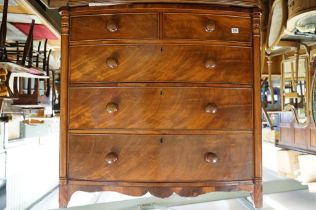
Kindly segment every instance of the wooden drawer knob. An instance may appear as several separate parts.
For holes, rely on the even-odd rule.
[[[204,28],[206,32],[210,33],[214,31],[215,31],[216,27],[215,22],[210,20],[210,21],[207,22]]]
[[[205,108],[205,112],[209,113],[214,114],[217,112],[217,106],[214,104],[208,104]]]
[[[205,154],[205,161],[212,164],[217,163],[218,159],[217,155],[215,153],[209,152]]]
[[[114,113],[118,111],[118,105],[115,103],[108,103],[106,106],[106,111],[110,114]]]
[[[118,61],[114,58],[108,58],[106,61],[107,66],[111,69],[116,69],[118,66]]]
[[[108,22],[107,25],[107,30],[112,33],[119,31],[118,30],[118,24],[116,23],[112,20]]]
[[[208,59],[205,63],[205,68],[210,69],[214,69],[216,66],[216,61],[213,59]]]
[[[105,158],[106,163],[109,165],[111,165],[118,161],[118,155],[116,153],[112,152],[111,152],[107,154]]]

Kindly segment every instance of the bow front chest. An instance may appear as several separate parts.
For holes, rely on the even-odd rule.
[[[65,206],[73,192],[80,190],[93,192],[109,190],[139,196],[148,192],[159,197],[168,197],[174,192],[182,196],[192,196],[215,191],[249,191],[253,196],[256,207],[262,206],[261,167],[260,55],[260,14],[256,8],[231,7],[216,5],[186,4],[130,4],[101,7],[72,7],[63,9],[62,22],[62,91],[60,191],[60,205]]]

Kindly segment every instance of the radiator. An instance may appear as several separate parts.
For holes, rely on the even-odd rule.
[[[10,148],[10,144],[16,144],[14,143],[9,143],[9,148],[6,149],[7,153],[6,173],[7,185],[7,206],[6,210],[24,210],[27,208],[44,195],[58,185],[59,168],[59,133],[42,138],[32,138],[21,141],[16,145]]]

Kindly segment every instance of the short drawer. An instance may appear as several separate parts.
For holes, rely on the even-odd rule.
[[[125,45],[121,46],[107,45],[105,46],[74,46],[70,48],[70,81],[75,83],[86,82],[92,83],[95,82],[196,82],[219,83],[252,84],[253,80],[252,67],[252,54],[251,48],[216,46],[186,45]]]
[[[87,40],[118,39],[158,39],[158,14],[119,14],[109,14],[89,16],[83,16],[71,17],[70,26],[70,40],[74,41]]]
[[[156,129],[180,129],[226,130],[252,130],[253,126],[252,93],[252,88],[238,88],[182,87],[114,87],[70,87],[68,99],[69,107],[69,129]]]
[[[215,15],[199,14],[186,14],[171,13],[163,15],[163,39],[181,39],[204,40],[215,40],[232,41],[251,42],[251,19],[243,17],[235,17]]]
[[[157,135],[69,135],[68,159],[69,165],[69,179],[101,181],[122,181],[145,182],[187,182],[215,180],[216,181],[241,180],[249,180],[253,178],[253,142],[251,134],[219,135],[165,135],[161,136]]]

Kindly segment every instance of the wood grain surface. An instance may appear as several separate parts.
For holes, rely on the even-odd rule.
[[[158,39],[158,14],[107,14],[105,15],[82,16],[76,17],[72,17],[70,21],[70,40],[74,41],[81,40],[87,40],[110,39]],[[117,26],[117,31],[113,32],[109,31],[108,26],[109,22]]]
[[[297,0],[289,0],[288,3],[288,13],[289,19],[293,18],[296,16],[303,16],[302,14],[306,13],[311,12],[316,9],[316,1],[314,0],[303,0],[305,1]]]
[[[253,147],[252,135],[236,134],[238,135],[219,135],[209,136],[203,135],[179,136],[171,135],[167,136],[135,135],[70,135],[69,148],[69,178],[77,180],[118,181],[145,182],[175,182],[219,180],[223,181],[228,180],[251,179],[253,176],[253,158],[252,145]],[[205,161],[205,154],[209,152],[216,154],[218,159],[216,163],[209,163]],[[118,160],[112,164],[106,163],[106,156],[111,152],[117,154]]]
[[[234,17],[224,16],[220,16],[201,14],[179,14],[175,13],[173,14],[163,13],[163,38],[168,40],[171,39],[179,39],[202,40],[217,40],[232,41],[236,41],[251,42],[251,29],[250,31],[251,19],[249,18]],[[207,32],[206,27],[209,23],[212,23],[214,28],[211,32]],[[234,33],[233,34],[232,30],[235,29],[239,31]]]
[[[61,64],[61,82],[60,91],[61,89],[60,97],[61,101],[60,102],[60,113],[68,113],[68,77],[69,61],[68,57],[69,53],[69,47],[68,49],[69,41],[69,11],[65,10],[62,13],[62,20],[61,43],[61,57],[62,55]],[[61,139],[60,146],[60,168],[59,175],[61,180],[67,179],[67,142],[68,134],[67,136],[68,130],[68,114],[60,114],[60,141]]]
[[[98,82],[196,82],[219,83],[252,84],[253,76],[251,65],[251,48],[227,47],[221,46],[177,45],[105,45],[103,46],[80,46],[70,47],[70,82],[74,83],[83,82],[87,83]],[[113,69],[107,63],[108,58],[117,60],[117,67]],[[207,62],[213,62],[213,66],[207,68]]]
[[[253,130],[252,103],[252,90],[249,88],[173,88],[168,87],[162,88],[88,88],[75,87],[69,89],[69,129],[111,129],[115,128],[134,129],[187,129],[192,130],[196,129],[217,130]],[[119,110],[115,113],[107,113],[106,106],[110,103],[116,103]],[[208,104],[214,104],[217,108],[217,113],[207,113],[205,110]]]
[[[261,14],[259,9],[255,8],[252,13],[252,23],[253,45],[253,60],[254,82],[253,95],[254,105],[253,109],[254,121],[254,163],[255,167],[254,174],[255,174],[254,179],[254,192],[251,194],[255,208],[262,208],[263,204],[262,170],[262,123],[261,88],[261,54],[260,50],[262,49],[261,40]]]
[[[182,196],[195,196],[208,192],[241,190],[250,192],[257,208],[262,207],[262,170],[260,80],[260,16],[259,1],[254,0],[238,1],[215,0],[211,1],[168,1],[173,3],[190,2],[190,4],[167,4],[150,1],[120,1],[134,4],[113,5],[113,1],[101,1],[110,2],[111,6],[85,7],[70,7],[76,5],[87,4],[89,1],[74,1],[70,0],[65,8],[63,30],[63,67],[62,80],[65,94],[62,114],[63,118],[61,153],[60,205],[65,206],[74,190],[93,191],[111,190],[131,195],[142,195],[149,192],[158,197],[168,197],[175,192]],[[138,2],[153,2],[144,5]]]
[[[42,1],[48,6],[53,8],[57,8],[65,6],[80,6],[87,5],[90,3],[105,3],[105,5],[127,4],[134,3],[155,3],[158,1],[156,0],[92,0],[40,0]],[[184,3],[205,4],[209,4],[228,5],[235,6],[254,7],[261,7],[261,3],[262,4],[260,0],[233,0],[235,1],[229,0],[159,0],[160,3]]]
[[[244,191],[253,192],[253,185],[251,180],[243,181],[221,182],[210,182],[200,185],[200,183],[164,183],[166,184],[158,183],[132,183],[112,182],[108,183],[104,182],[78,181],[69,180],[68,185],[60,185],[61,199],[64,202],[60,205],[66,207],[68,201],[73,193],[77,191],[93,192],[108,191],[113,191],[128,195],[135,196],[140,196],[144,195],[149,192],[151,195],[162,198],[166,198],[170,196],[175,193],[183,197],[195,197],[199,195],[211,192],[215,192],[224,191],[228,192],[237,191]]]

